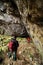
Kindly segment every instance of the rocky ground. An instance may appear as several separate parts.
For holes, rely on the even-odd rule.
[[[17,52],[17,60],[15,61],[12,60],[12,58],[9,59],[7,55],[7,50],[9,50],[7,49],[7,46],[6,46],[9,41],[12,37],[9,36],[2,36],[2,35],[0,35],[0,38],[3,38],[3,44],[2,44],[2,40],[0,44],[2,44],[0,47],[0,54],[2,53],[3,58],[4,59],[1,65],[41,65],[42,62],[42,57],[39,51],[39,49],[36,48],[36,46],[34,44],[32,40],[31,42],[28,42],[26,38],[20,38],[21,37],[17,38],[18,42],[19,42],[19,47]],[[4,52],[2,52],[3,50]],[[5,40],[5,39],[7,39]],[[5,42],[6,41],[6,42]],[[5,43],[6,43],[6,44]],[[0,55],[1,56],[1,55]]]

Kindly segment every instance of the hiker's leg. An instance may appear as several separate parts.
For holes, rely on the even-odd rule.
[[[12,52],[10,50],[7,55],[8,55],[9,59],[12,55]]]
[[[14,50],[13,55],[13,60],[16,61],[16,52]]]

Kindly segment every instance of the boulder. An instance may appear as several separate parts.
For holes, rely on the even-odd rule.
[[[5,14],[2,15],[4,16],[0,15],[0,34],[11,35],[22,36],[24,36],[22,37],[27,36],[27,32],[23,24],[21,24],[21,20],[18,18],[11,15]]]

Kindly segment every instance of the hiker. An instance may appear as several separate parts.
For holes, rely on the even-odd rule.
[[[27,40],[30,44],[30,39],[31,38],[27,37]]]
[[[17,50],[19,45],[17,39],[16,41],[16,36],[14,39],[13,37],[9,43],[8,42],[8,46],[9,54],[8,52],[9,59],[12,55],[13,56],[13,60],[16,60],[17,58]]]
[[[27,38],[26,38],[29,44],[31,42],[31,38],[30,33]]]

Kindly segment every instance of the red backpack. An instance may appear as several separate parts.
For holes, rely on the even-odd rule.
[[[13,43],[14,42],[9,42],[8,46],[9,50],[11,49],[12,51]]]

